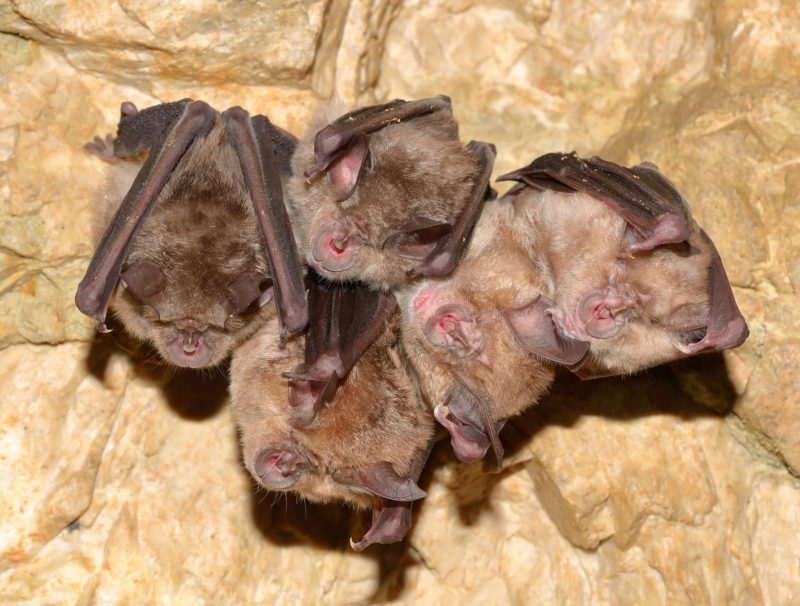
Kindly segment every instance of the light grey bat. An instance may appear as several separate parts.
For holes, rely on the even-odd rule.
[[[291,338],[282,351],[277,345],[278,325],[271,319],[255,336],[235,350],[231,366],[232,411],[240,431],[244,464],[255,480],[270,491],[289,491],[315,502],[343,502],[359,508],[372,510],[372,525],[364,537],[351,545],[359,551],[374,543],[392,543],[404,538],[411,521],[411,503],[426,495],[416,484],[432,443],[435,423],[429,411],[421,404],[396,352],[396,322],[391,322],[361,356],[326,403],[316,413],[311,422],[294,423],[295,411],[288,401],[290,380],[286,378],[304,358],[305,348],[302,336]]]
[[[460,258],[482,204],[491,189],[488,185],[495,154],[493,145],[474,141],[467,146],[461,145],[449,98],[441,96],[409,102],[399,100],[386,104],[360,108],[346,114],[320,129],[319,123],[299,143],[292,160],[294,174],[287,184],[287,199],[297,233],[299,247],[308,264],[323,276],[336,281],[358,280],[384,291],[404,284],[411,275],[443,276],[451,272]]]
[[[106,332],[105,319],[109,305],[130,334],[151,343],[164,359],[178,366],[197,368],[215,365],[277,311],[283,327],[282,336],[302,330],[308,320],[301,266],[282,196],[281,173],[288,176],[290,158],[297,140],[262,116],[252,116],[237,106],[220,114],[201,101],[183,100],[138,111],[132,103],[123,103],[117,138],[107,143],[98,138],[86,148],[109,161],[110,181],[100,200],[100,222],[104,231],[75,299],[80,310],[98,320],[98,329]],[[139,152],[149,151],[143,163]]]

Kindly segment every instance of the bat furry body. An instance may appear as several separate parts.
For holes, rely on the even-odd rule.
[[[592,355],[586,366],[577,373],[586,377],[605,374],[630,373],[708,349],[726,349],[740,345],[749,333],[736,304],[721,262],[713,243],[692,217],[688,202],[655,166],[646,162],[630,169],[595,158],[585,162],[573,154],[548,154],[510,175],[524,183],[512,189],[499,203],[510,203],[515,207],[519,228],[530,236],[547,289],[543,294],[550,300],[547,310],[564,338],[587,344]]]
[[[422,392],[437,418],[450,432],[454,450],[459,459],[469,461],[482,458],[491,444],[499,462],[503,456],[497,433],[505,420],[521,412],[536,401],[547,389],[554,375],[553,364],[528,352],[518,343],[506,313],[537,301],[545,287],[536,264],[531,262],[534,251],[526,237],[513,228],[514,207],[490,203],[485,208],[475,228],[470,245],[456,270],[448,278],[427,280],[406,289],[397,295],[402,321],[402,342],[407,360],[418,379]]]
[[[468,236],[486,191],[494,153],[488,144],[473,142],[467,147],[458,140],[458,128],[446,96],[406,103],[398,102],[354,110],[322,129],[327,120],[316,123],[299,143],[292,160],[294,174],[287,184],[287,197],[300,248],[308,264],[325,277],[338,281],[359,280],[384,291],[406,283],[409,273],[449,272],[455,264],[464,238]],[[445,269],[431,269],[432,260],[440,256],[443,248],[449,248]],[[366,124],[377,116],[381,119],[378,126]],[[334,152],[327,154],[324,149],[337,145]]]
[[[416,485],[433,436],[434,421],[429,411],[421,404],[396,352],[397,333],[393,321],[367,349],[340,385],[328,404],[320,409],[311,423],[296,426],[288,400],[289,380],[283,376],[303,360],[304,346],[302,337],[291,338],[283,351],[276,346],[278,325],[273,318],[252,338],[235,350],[231,366],[231,390],[233,415],[240,430],[243,458],[247,468],[258,483],[270,490],[289,490],[309,500],[320,502],[338,501],[373,510],[373,526],[362,541],[353,545],[359,550],[374,542],[394,542],[402,538],[410,522],[410,502],[425,495]]]
[[[237,150],[248,137],[234,131],[242,125],[253,130],[250,118],[240,107],[220,115],[201,102],[186,101],[137,111],[131,104],[124,104],[119,134],[112,151],[99,140],[88,147],[109,161],[109,182],[99,197],[99,247],[75,298],[82,310],[103,322],[106,313],[101,292],[127,330],[138,338],[150,342],[164,359],[180,366],[196,368],[216,365],[277,311],[272,298],[293,293],[297,302],[286,316],[293,332],[305,325],[305,301],[303,297],[299,262],[288,222],[273,210],[270,220],[279,234],[279,246],[274,245],[275,237],[265,245],[254,199],[269,197],[262,186],[248,181],[249,173],[259,172],[259,168],[242,168],[251,149]],[[261,116],[255,147],[278,131]],[[187,147],[169,164],[162,157],[172,151],[174,139],[182,133]],[[204,110],[205,130],[186,124],[191,109],[199,107]],[[280,178],[276,169],[271,174],[261,169],[272,182],[268,187],[280,193]],[[274,166],[281,162],[269,144],[263,161]],[[163,107],[172,118],[166,125],[152,120]],[[133,198],[144,201],[131,212]],[[129,233],[119,235],[129,225],[136,225]],[[146,160],[137,152],[151,150]],[[286,275],[290,275],[294,285],[287,285]],[[144,143],[134,138],[143,136],[149,139]],[[274,204],[282,209],[282,198]]]

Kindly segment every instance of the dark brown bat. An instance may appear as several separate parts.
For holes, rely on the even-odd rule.
[[[549,285],[545,295],[553,300],[547,309],[563,338],[589,344],[592,359],[578,374],[585,377],[608,374],[629,373],[705,350],[721,350],[738,346],[748,337],[747,325],[736,305],[722,262],[710,238],[693,219],[689,204],[673,184],[650,162],[627,168],[596,158],[586,161],[573,154],[554,153],[542,156],[526,167],[500,178],[521,181],[503,199],[512,203],[536,247],[539,266]],[[541,307],[515,309],[509,317],[513,323],[524,323],[541,314]],[[528,338],[521,330],[521,343],[537,354],[536,337]]]
[[[453,118],[449,98],[440,96],[411,102],[399,100],[387,104],[360,108],[344,115],[317,132],[316,127],[299,144],[293,158],[294,175],[287,184],[287,199],[297,233],[299,246],[309,265],[322,275],[336,281],[359,280],[383,291],[397,287],[414,275],[441,276],[449,274],[458,262],[487,193],[492,191],[488,184],[495,154],[493,145],[474,141],[465,147],[458,141],[458,125]]]
[[[235,350],[231,366],[232,411],[240,430],[243,458],[247,469],[261,486],[273,491],[291,491],[309,500],[320,502],[340,501],[361,508],[371,508],[373,513],[372,527],[360,541],[350,543],[359,551],[374,543],[391,543],[402,539],[410,525],[411,503],[426,495],[416,484],[432,443],[434,423],[429,411],[420,403],[396,353],[396,321],[384,326],[382,333],[366,350],[335,392],[310,423],[300,427],[293,423],[293,411],[287,400],[289,381],[283,376],[304,360],[305,348],[302,336],[291,338],[283,351],[277,347],[278,325],[271,319],[255,336]]]
[[[491,445],[499,465],[504,453],[497,434],[505,421],[534,403],[546,391],[554,375],[554,361],[573,365],[586,354],[586,345],[560,339],[552,320],[542,311],[535,326],[519,327],[508,321],[507,314],[514,310],[539,305],[546,286],[532,257],[535,252],[526,236],[515,230],[513,207],[493,202],[486,206],[476,226],[471,243],[456,270],[446,279],[431,279],[407,288],[397,295],[402,321],[402,343],[406,358],[435,417],[449,431],[455,455],[464,462],[481,459]],[[539,335],[541,346],[537,357],[521,346],[515,329]]]
[[[282,198],[281,175],[288,176],[290,156],[297,140],[262,116],[252,116],[237,106],[220,114],[203,102],[186,99],[138,111],[132,103],[123,103],[117,138],[107,146],[99,137],[87,148],[110,161],[111,176],[101,210],[105,231],[76,294],[76,304],[82,312],[98,320],[98,330],[104,331],[108,303],[130,333],[152,343],[163,358],[179,366],[198,368],[215,365],[277,310],[282,324],[282,337],[302,330],[308,320],[300,260]],[[145,163],[121,159],[149,150]]]

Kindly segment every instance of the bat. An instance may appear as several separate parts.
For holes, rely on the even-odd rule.
[[[289,380],[284,375],[303,362],[306,352],[303,336],[291,337],[282,351],[276,344],[277,322],[269,320],[251,339],[236,348],[232,357],[230,386],[233,414],[240,431],[243,459],[246,467],[258,484],[272,491],[290,491],[311,501],[323,502],[340,501],[362,509],[372,509],[372,525],[362,539],[350,544],[359,552],[372,543],[391,543],[403,539],[411,523],[411,503],[426,495],[416,484],[432,444],[434,421],[429,411],[420,402],[396,351],[397,321],[383,322],[383,330],[358,359],[325,406],[321,407],[311,422],[299,426],[294,423],[292,407],[288,402]]]
[[[474,141],[465,146],[458,141],[458,125],[453,116],[449,97],[441,96],[409,102],[400,100],[353,110],[320,129],[317,124],[298,144],[292,162],[294,173],[287,183],[287,201],[297,233],[298,245],[309,266],[326,278],[338,281],[359,280],[381,291],[397,288],[415,275],[442,276],[451,273],[460,258],[485,198],[492,193],[489,180],[496,152],[491,144]]]
[[[690,206],[678,189],[650,162],[628,168],[594,157],[586,161],[574,154],[552,153],[539,157],[527,166],[497,179],[519,181],[502,199],[517,208],[521,230],[527,231],[537,250],[538,262],[549,286],[544,294],[552,300],[546,309],[564,339],[588,344],[591,353],[582,369],[576,364],[574,370],[584,378],[621,373],[628,373],[699,352],[737,347],[748,337],[747,325],[735,302],[722,262],[712,241],[692,217]],[[511,317],[522,323],[542,314],[541,307],[515,309]],[[530,351],[537,353],[535,338],[520,342]]]
[[[305,327],[308,315],[300,260],[283,200],[281,178],[288,178],[296,138],[259,115],[253,116],[238,106],[219,113],[204,102],[186,99],[138,111],[132,103],[123,103],[116,140],[98,138],[86,148],[109,161],[111,176],[101,207],[105,229],[76,295],[77,308],[98,321],[98,331],[107,332],[105,320],[109,305],[131,335],[152,343],[162,358],[178,366],[200,368],[216,365],[276,311],[281,323],[281,340]],[[148,152],[143,164],[138,154]]]
[[[510,205],[493,202],[486,206],[475,228],[472,240],[456,270],[448,278],[424,280],[397,293],[401,322],[402,346],[406,358],[435,417],[449,431],[454,452],[459,460],[467,462],[481,459],[491,447],[500,466],[504,453],[498,434],[506,420],[532,405],[545,393],[553,378],[555,363],[574,364],[584,357],[588,348],[584,343],[561,339],[550,317],[545,314],[542,298],[546,285],[532,256],[535,252],[524,233],[518,232],[514,223],[514,208]],[[542,309],[536,322],[510,322],[507,315],[520,308],[537,307]],[[519,343],[534,332],[540,340],[539,350],[535,356]]]

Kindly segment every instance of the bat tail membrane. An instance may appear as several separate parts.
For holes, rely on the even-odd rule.
[[[276,303],[282,327],[282,337],[302,331],[308,323],[308,305],[306,300],[300,260],[283,198],[278,162],[273,145],[271,124],[265,116],[256,116],[251,120],[249,113],[241,107],[234,107],[223,112],[222,119],[227,135],[239,158],[246,186],[250,194],[258,224],[265,244],[267,257],[272,277]]]
[[[98,330],[106,332],[105,319],[109,302],[130,248],[143,220],[154,203],[184,152],[196,137],[205,136],[213,127],[217,112],[203,101],[183,102],[180,114],[171,127],[163,129],[152,145],[152,149],[110,224],[103,235],[83,279],[79,285],[75,299],[77,307],[85,314],[98,320]],[[131,119],[147,114],[145,110],[132,115]]]
[[[124,102],[121,106],[121,116],[118,125],[117,135],[113,146],[115,155],[123,157],[134,155],[142,151],[151,149],[158,139],[184,112],[187,105],[193,101],[189,97],[179,101],[156,105],[140,111],[130,102]]]

